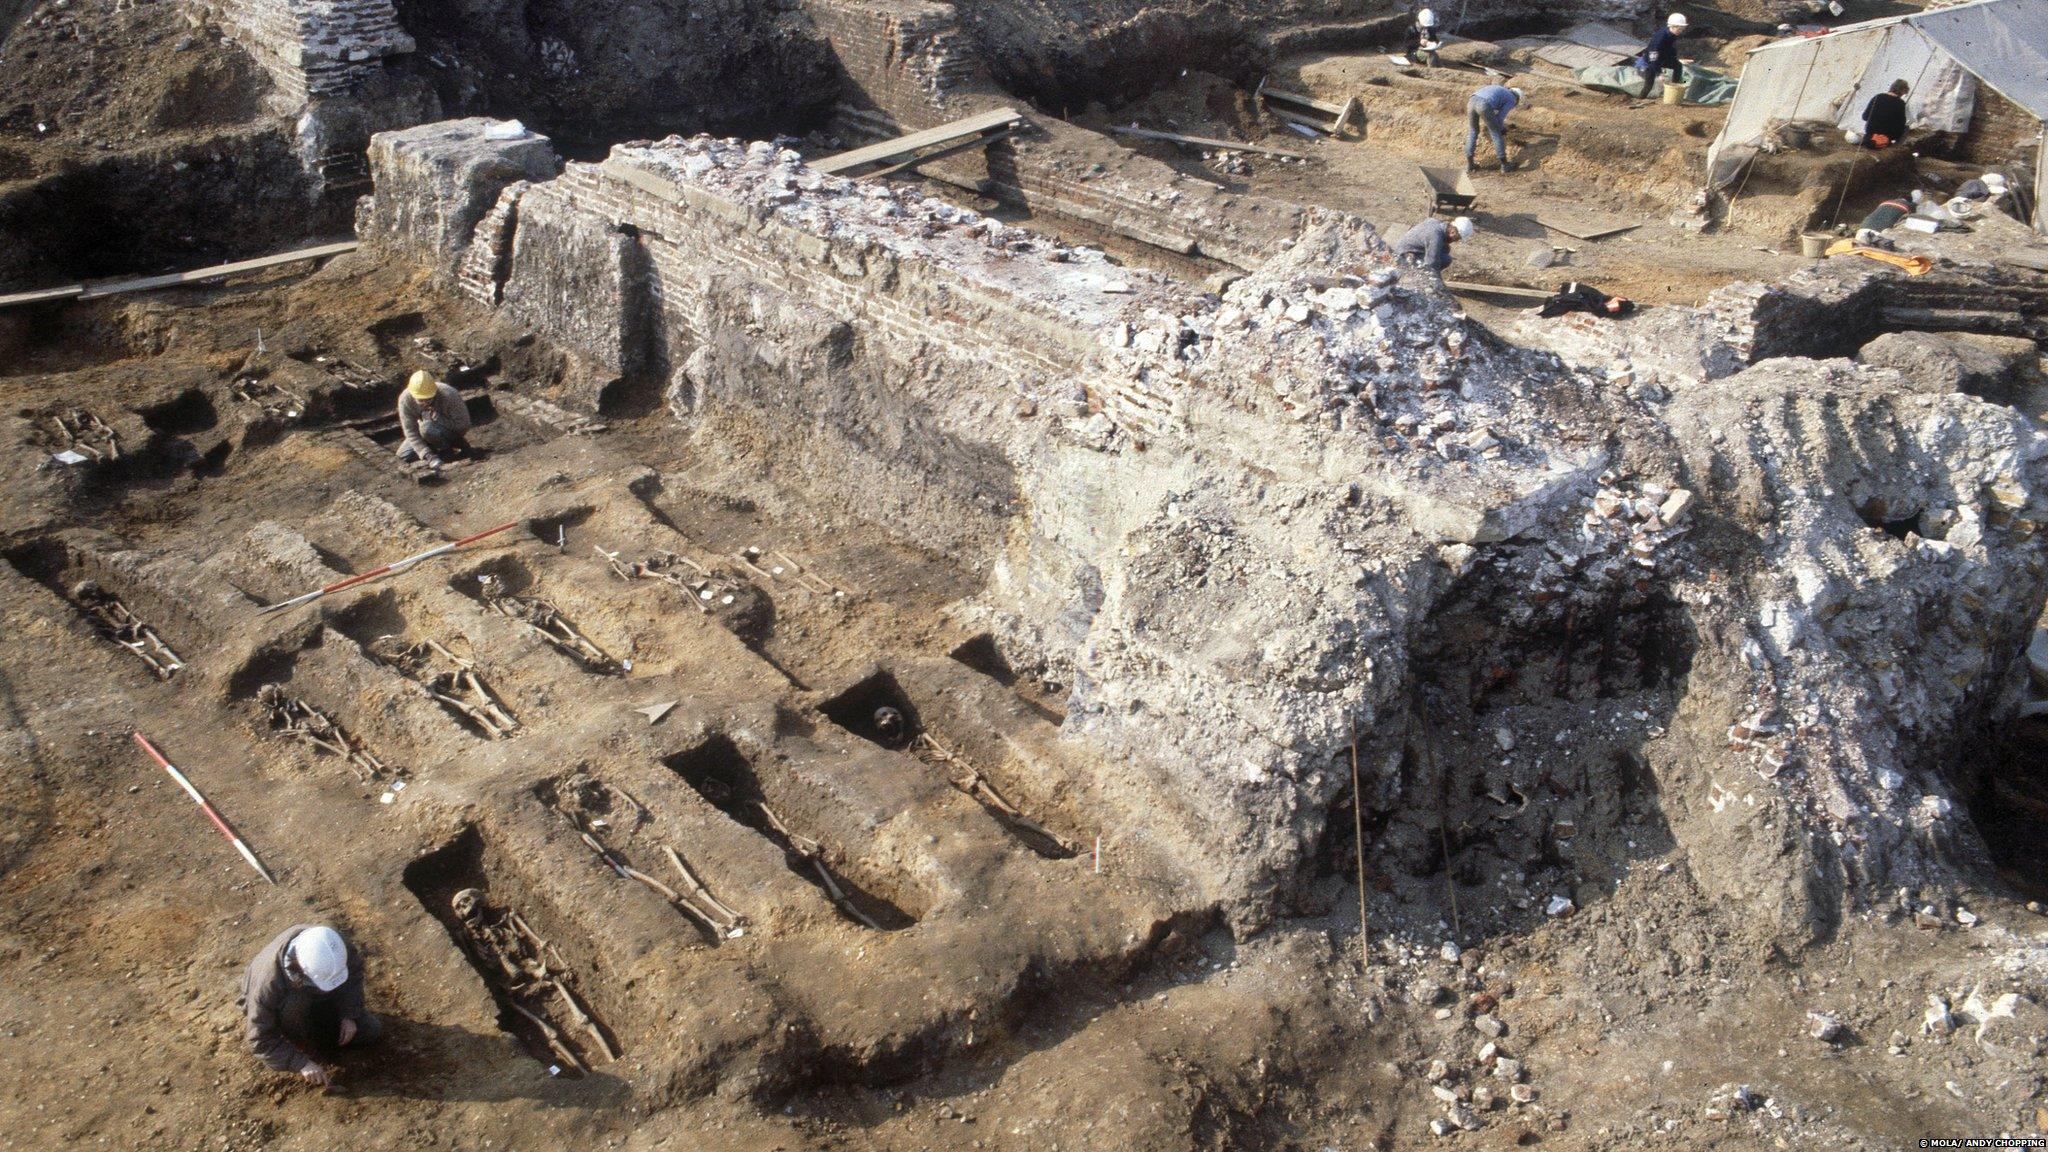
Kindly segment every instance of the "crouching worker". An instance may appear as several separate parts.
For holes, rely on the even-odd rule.
[[[1398,240],[1393,249],[1397,262],[1404,266],[1423,268],[1441,274],[1452,262],[1450,245],[1470,238],[1474,231],[1473,221],[1462,216],[1448,222],[1433,216],[1415,225]]]
[[[318,1087],[331,1085],[335,1071],[306,1053],[299,1044],[321,1049],[364,1046],[375,1042],[381,1034],[382,1022],[365,1007],[361,954],[330,927],[299,924],[284,931],[261,950],[246,968],[240,983],[240,1002],[246,1019],[246,1038],[254,1055],[273,1070],[296,1073]]]
[[[439,467],[443,458],[469,453],[466,437],[472,424],[466,403],[456,389],[445,383],[439,383],[426,371],[414,371],[398,402],[398,414],[403,440],[397,455],[400,461],[417,460],[431,467]]]

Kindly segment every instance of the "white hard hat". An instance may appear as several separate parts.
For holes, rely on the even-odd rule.
[[[1688,20],[1686,16],[1681,13],[1672,13],[1667,20],[1667,26],[1673,28],[1684,28],[1688,26]]]
[[[1433,10],[1428,8],[1422,8],[1417,13],[1416,19],[1419,26],[1434,28],[1437,24],[1437,17]]]
[[[2004,191],[2008,185],[2007,177],[2003,173],[1991,172],[1983,175],[1980,180],[1986,187],[1995,191]]]
[[[1475,231],[1474,223],[1470,218],[1461,216],[1451,220],[1451,228],[1460,240],[1469,239]]]
[[[318,926],[306,930],[293,938],[286,948],[293,965],[321,992],[332,992],[348,979],[347,950],[342,938],[333,928]]]
[[[1852,145],[1862,144],[1863,139],[1862,133],[1853,129],[1844,131],[1844,141]]]
[[[1519,87],[1510,87],[1510,91],[1515,95],[1518,103],[1525,103],[1528,99],[1528,95],[1526,90]]]

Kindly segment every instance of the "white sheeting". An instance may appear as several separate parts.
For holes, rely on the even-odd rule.
[[[1907,99],[1909,125],[1919,131],[1966,132],[1974,110],[1975,80],[1951,55],[1936,45],[1908,22],[1889,29],[1878,49],[1871,55],[1859,84],[1842,102],[1834,119],[1840,128],[1862,130],[1862,112],[1871,97],[1888,89],[1893,81],[1904,78],[1912,88]]]
[[[1822,36],[1781,41],[1757,49],[1748,59],[1730,113],[1709,155],[1709,168],[1717,180],[1726,177],[1718,158],[1725,149],[1748,150],[1774,121],[1817,120],[1860,129],[1862,108],[1870,97],[1901,77],[1913,84],[1908,113],[1916,128],[1965,132],[1974,109],[1975,81],[1982,81],[2043,119],[2048,119],[2048,0],[1979,0],[1968,4],[1846,26]]]
[[[1954,57],[1986,84],[2040,118],[2048,119],[2048,0],[1994,0],[1990,2],[1929,11],[1910,18],[1908,22],[1924,36]]]

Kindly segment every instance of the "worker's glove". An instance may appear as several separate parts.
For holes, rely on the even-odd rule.
[[[304,1079],[314,1086],[324,1088],[331,1086],[333,1082],[331,1071],[324,1065],[314,1062],[302,1070],[300,1074]]]
[[[355,1037],[358,1030],[356,1022],[352,1019],[344,1019],[340,1022],[338,1034],[338,1045],[347,1046]]]
[[[438,470],[442,467],[442,461],[438,455],[431,453],[421,456],[421,463],[429,469]]]

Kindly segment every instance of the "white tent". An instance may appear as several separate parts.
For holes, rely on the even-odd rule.
[[[1965,4],[1843,26],[1821,35],[1773,42],[1751,52],[1724,127],[1708,154],[1709,175],[1717,185],[1732,176],[1773,122],[1820,121],[1860,130],[1862,109],[1870,97],[1902,77],[1912,85],[1907,111],[1913,127],[1927,131],[1966,132],[1974,110],[1977,83],[1984,84],[2039,118],[2048,121],[2048,0],[1977,0]],[[2048,184],[2048,138],[2036,166],[2035,205]],[[2048,225],[2037,209],[2037,228]]]

